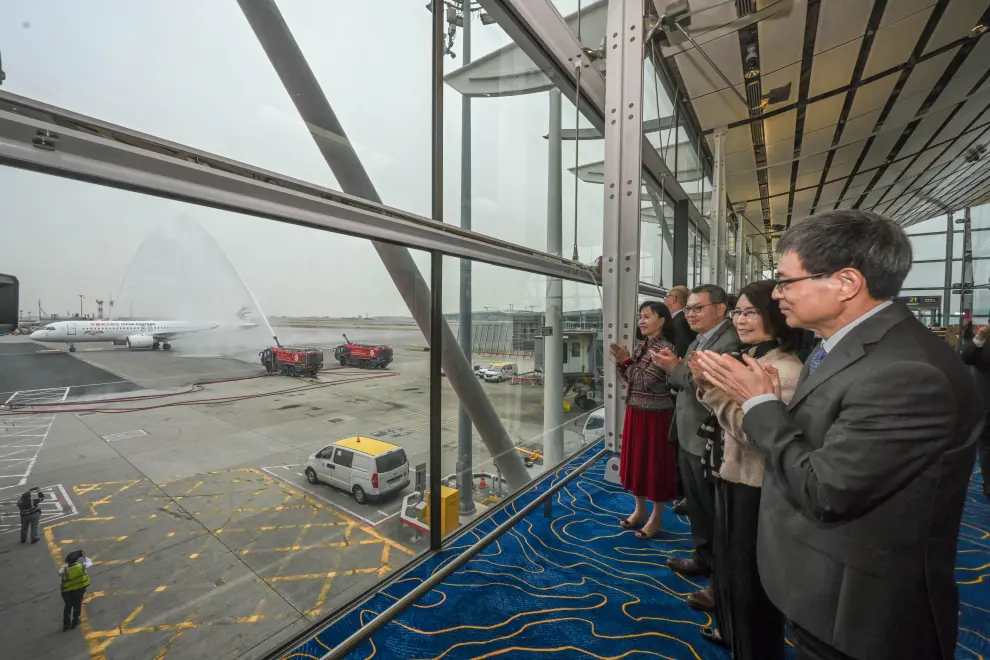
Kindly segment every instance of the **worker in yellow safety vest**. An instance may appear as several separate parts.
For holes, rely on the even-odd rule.
[[[63,618],[63,632],[77,627],[80,622],[83,599],[86,589],[90,583],[90,577],[87,570],[92,565],[92,561],[85,554],[84,550],[76,550],[66,555],[66,564],[58,571],[61,578],[61,592],[64,603]]]

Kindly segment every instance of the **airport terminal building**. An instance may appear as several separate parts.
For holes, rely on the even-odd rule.
[[[0,7],[0,619],[8,634],[3,658],[289,660],[298,658],[740,658],[738,587],[720,578],[730,533],[759,531],[758,499],[770,503],[770,524],[798,547],[768,565],[787,568],[786,590],[749,566],[747,585],[790,620],[772,657],[801,657],[811,639],[855,659],[886,656],[937,623],[941,658],[990,656],[990,518],[976,447],[990,434],[952,448],[977,405],[990,310],[990,3],[987,0],[480,0],[406,3],[7,1]],[[876,314],[897,312],[901,330],[880,332],[865,314],[837,341],[815,343],[803,365],[792,363],[797,402],[788,411],[758,369],[733,390],[741,361],[711,363],[706,389],[672,356],[635,351],[640,304],[661,300],[673,286],[716,286],[698,294],[687,313],[701,330],[695,348],[775,359],[776,338],[734,343],[768,316],[719,307],[749,284],[774,292],[802,328],[833,313],[817,306],[801,321],[796,306],[822,300],[846,306],[893,261],[909,271]],[[906,235],[913,256],[797,270],[779,248],[826,213]],[[732,488],[719,471],[734,442],[772,437],[798,453],[741,452],[759,476]],[[777,410],[791,434],[757,433],[752,410]],[[910,373],[928,376],[874,382],[912,350]],[[848,373],[890,346],[889,362],[854,379]],[[11,333],[37,306],[61,315]],[[780,464],[806,479],[782,499]],[[893,509],[911,514],[896,524],[864,524]],[[935,377],[973,365],[979,381]],[[748,519],[725,503],[749,496]],[[649,494],[629,476],[646,465]],[[828,582],[809,604],[811,578]],[[908,596],[870,599],[904,587]]]

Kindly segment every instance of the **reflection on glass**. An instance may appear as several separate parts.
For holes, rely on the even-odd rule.
[[[940,259],[944,260],[946,255],[946,234],[937,234],[939,235],[916,236],[910,238],[914,261],[920,261],[925,260]]]
[[[479,10],[461,17],[449,52],[457,57],[445,57],[444,124],[445,221],[527,247],[547,251],[547,225],[563,221],[563,255],[590,264],[601,254],[603,199],[603,139],[576,110],[572,98],[562,97],[544,73],[510,40],[498,24],[484,24]]]
[[[523,463],[531,480],[537,478],[561,459],[602,438],[604,418],[593,412],[603,404],[602,302],[596,285],[562,281],[559,302],[554,303],[553,288],[544,276],[472,262],[470,330],[458,323],[461,264],[458,259],[444,258],[444,312],[458,338],[470,331],[470,361],[512,444],[503,460]],[[458,499],[464,523],[524,485],[507,482],[478,429],[459,420],[460,397],[446,381],[443,390],[443,477]],[[560,334],[549,334],[544,331],[554,323],[547,310],[558,305],[562,315]],[[556,400],[561,407],[559,415],[545,414],[545,408]]]
[[[94,562],[102,593],[85,606],[85,630],[112,658],[213,657],[230,653],[230,633],[246,648],[268,649],[280,641],[276,633],[327,616],[429,548],[417,508],[403,506],[421,484],[429,458],[429,378],[426,341],[368,241],[7,168],[0,168],[0,195],[4,200],[4,239],[0,244],[0,264],[20,279],[21,331],[1,338],[3,353],[19,357],[0,368],[0,401],[62,404],[23,467],[0,474],[0,486],[15,493],[22,479],[48,490],[64,512],[73,506],[81,514],[44,523],[46,551],[35,557],[54,571],[68,551],[82,548]],[[20,633],[43,657],[57,657],[47,626],[34,626]],[[233,631],[228,634],[162,636],[157,625]],[[50,584],[27,582],[21,593],[30,599],[50,597]],[[0,410],[0,418],[8,427],[29,413]],[[0,440],[0,453],[13,451],[10,437]],[[421,269],[429,258],[414,252]],[[41,329],[59,326],[66,336]],[[418,277],[414,267],[401,276]]]
[[[5,1],[0,31],[6,80],[2,89],[199,149],[321,185],[339,188],[315,143],[309,127],[303,121],[238,4],[177,0],[155,6],[115,0],[57,6],[20,0]],[[428,216],[430,209],[430,125],[431,17],[422,4],[387,0],[373,4],[281,3],[277,8],[322,88],[315,92],[326,96],[385,203]],[[399,58],[373,43],[393,43],[406,54]],[[375,41],[368,41],[367,29],[374,24]],[[267,21],[274,35],[278,24]]]

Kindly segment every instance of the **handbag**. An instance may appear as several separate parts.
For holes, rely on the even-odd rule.
[[[704,421],[699,428],[698,435],[706,440],[706,445],[701,459],[704,477],[713,482],[720,479],[719,472],[723,461],[724,445],[723,432],[715,414],[711,413]]]

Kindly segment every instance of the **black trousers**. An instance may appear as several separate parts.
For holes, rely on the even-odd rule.
[[[65,592],[61,592],[64,603],[63,616],[63,627],[69,627],[71,623],[78,624],[80,620],[83,600],[85,592],[85,588]]]
[[[792,621],[788,623],[792,633],[797,660],[854,660],[853,658],[835,649],[819,639]]]
[[[757,528],[761,489],[719,480],[715,488],[715,526],[713,586],[715,590],[717,626],[722,636],[731,646],[733,660],[781,660],[784,656],[784,617],[771,602],[763,589],[757,566]]]
[[[985,425],[979,440],[979,454],[980,466],[983,483],[982,487],[985,496],[990,498],[990,411],[988,411],[985,418]]]
[[[714,489],[714,484],[704,476],[701,458],[680,448],[678,455],[679,469],[685,496],[687,498],[693,544],[695,549],[695,559],[700,566],[710,569],[712,565],[714,534]]]

